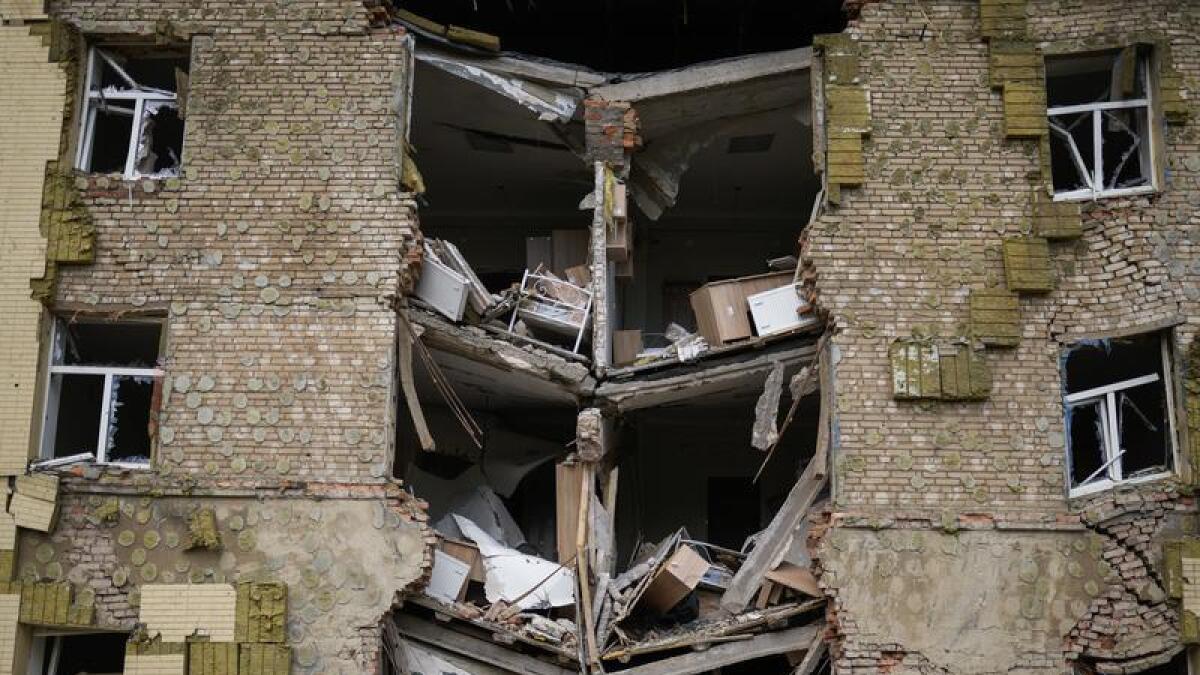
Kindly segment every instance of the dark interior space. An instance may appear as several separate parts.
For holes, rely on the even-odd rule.
[[[116,366],[151,368],[156,367],[162,325],[156,322],[68,322],[60,323],[65,332],[64,349],[61,360],[62,365]]]
[[[142,130],[143,138],[149,140],[148,152],[139,161],[137,168],[139,173],[150,174],[169,169],[177,169],[180,163],[184,134],[184,125],[175,106],[161,105],[158,110],[147,118]]]
[[[149,434],[150,415],[154,385],[152,378],[114,377],[115,395],[116,400],[111,421],[113,430],[112,437],[112,446],[109,450],[108,460],[143,463],[149,463],[151,446]]]
[[[499,36],[502,49],[588,66],[593,69],[611,72],[641,72],[674,68],[699,62],[759,52],[783,50],[811,45],[813,34],[839,32],[845,25],[841,0],[723,2],[719,0],[609,0],[603,3],[581,3],[568,0],[484,0],[476,3],[469,0],[405,0],[401,8],[441,23],[453,24]]]
[[[1066,393],[1071,394],[1151,374],[1163,375],[1162,364],[1162,333],[1150,333],[1126,337],[1092,341],[1080,343],[1069,348],[1065,357]]]
[[[128,635],[124,633],[96,633],[48,637],[44,640],[45,652],[41,660],[43,666],[41,675],[77,675],[85,673],[120,673],[124,670],[125,652]],[[57,653],[57,667],[52,669],[54,653]]]
[[[87,170],[96,173],[117,173],[124,172],[129,150],[129,142],[133,124],[133,108],[110,103],[97,111],[93,130],[91,150]]]
[[[133,45],[102,44],[98,46],[115,60],[120,67],[141,87],[175,91],[176,87],[176,69],[187,73],[189,69],[189,50],[187,46]],[[121,89],[128,89],[130,85],[105,63],[101,70],[101,87],[114,86]]]
[[[95,451],[98,439],[104,382],[105,377],[98,375],[56,374],[52,376],[59,388],[53,452],[54,458]]]

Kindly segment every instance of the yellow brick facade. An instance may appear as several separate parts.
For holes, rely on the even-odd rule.
[[[0,20],[10,21],[17,20],[44,19],[45,17],[43,0],[0,0]]]
[[[140,607],[140,619],[151,636],[160,635],[163,642],[182,642],[194,634],[207,637],[214,642],[231,642],[235,640],[236,589],[230,584],[148,584],[143,586]]]
[[[48,46],[26,26],[0,26],[0,115],[0,218],[0,314],[6,318],[0,324],[0,429],[0,476],[22,472],[28,459],[30,424],[34,408],[38,353],[38,329],[40,305],[30,298],[29,279],[42,276],[45,260],[45,240],[38,230],[45,165],[57,155],[63,119],[65,76],[60,66],[48,61]],[[0,1],[0,15],[7,17],[18,8],[41,3]]]

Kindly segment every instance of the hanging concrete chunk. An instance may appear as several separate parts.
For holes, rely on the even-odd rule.
[[[1007,287],[1011,292],[1042,293],[1051,291],[1053,287],[1048,241],[1042,237],[1006,238],[1003,247],[1003,256]]]
[[[972,337],[988,346],[997,347],[1012,347],[1019,344],[1021,335],[1019,296],[1003,290],[993,290],[973,289],[970,294],[970,328]]]

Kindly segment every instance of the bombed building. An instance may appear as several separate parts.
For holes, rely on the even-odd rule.
[[[553,3],[529,0],[0,0],[0,439],[0,674],[310,675],[957,673],[1200,674],[1200,342],[1200,119],[1191,117],[1200,83],[1200,3],[1189,0],[870,0]]]

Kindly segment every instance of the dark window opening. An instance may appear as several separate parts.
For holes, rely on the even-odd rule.
[[[1133,46],[1122,49],[1047,58],[1046,63],[1046,80],[1054,192],[1072,197],[1107,196],[1152,188],[1153,176],[1150,124],[1149,49],[1143,46]]]
[[[85,73],[86,85],[80,131],[77,165],[82,171],[123,174],[127,178],[146,176],[162,177],[178,175],[182,156],[183,122],[180,106],[185,104],[188,75],[187,47],[139,45],[103,45],[89,49]]]
[[[145,465],[150,462],[156,418],[155,408],[161,373],[157,365],[162,326],[154,322],[70,322],[55,320],[42,444],[44,458],[65,458],[88,454],[94,461]]]
[[[77,675],[87,673],[119,673],[124,672],[126,644],[129,636],[124,633],[96,633],[53,636],[37,639],[31,660],[35,663],[35,672],[41,675]]]
[[[1082,494],[1131,480],[1162,475],[1173,470],[1173,451],[1170,370],[1164,361],[1168,343],[1166,334],[1155,333],[1125,338],[1116,338],[1084,343],[1069,349],[1064,360],[1065,400],[1070,485],[1074,494]]]

